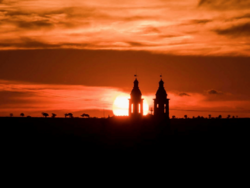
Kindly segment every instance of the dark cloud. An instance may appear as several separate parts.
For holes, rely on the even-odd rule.
[[[155,17],[151,16],[128,16],[130,17],[126,17],[122,20],[127,21],[135,21],[148,20],[155,19]]]
[[[222,93],[216,90],[212,89],[213,90],[208,90],[207,93],[211,95],[217,95],[222,94]]]
[[[31,38],[23,37],[21,37],[19,42],[15,41],[2,41],[4,42],[0,43],[0,47],[9,47],[26,48],[57,48],[61,47],[61,45],[53,44],[51,44],[36,40]]]
[[[210,22],[213,20],[205,19],[199,19],[195,20],[191,20],[191,23],[196,24],[205,24]]]
[[[214,30],[217,34],[222,35],[237,37],[248,36],[250,36],[250,21],[249,23],[241,24],[242,25],[233,26],[229,28],[224,29],[220,29]]]
[[[179,96],[191,96],[189,94],[185,93],[180,93]]]
[[[250,19],[250,13],[246,13],[248,14],[244,14],[237,16],[235,16],[225,20],[225,21],[229,22],[227,21],[233,21],[243,19]]]
[[[250,18],[250,13],[246,14],[240,16],[234,18],[236,19],[241,19],[248,18],[246,19]]]
[[[29,98],[29,97],[33,94],[29,92],[25,92],[9,91],[0,91],[0,106],[4,106],[12,104],[17,104],[15,105],[23,104],[28,102]]]
[[[160,30],[155,27],[147,27],[143,29],[142,32],[143,34],[154,33],[161,33]]]
[[[5,0],[0,0],[0,4],[10,4],[12,3]]]
[[[182,91],[177,93],[185,92],[189,94],[203,91],[207,94],[208,89],[218,88],[222,91],[226,91],[235,95],[235,92],[245,94],[249,98],[250,92],[246,85],[250,85],[249,63],[250,57],[229,57],[189,56],[177,56],[140,51],[88,50],[59,49],[53,50],[46,50],[41,50],[10,50],[0,51],[0,79],[5,80],[11,80],[23,82],[27,82],[49,84],[69,84],[76,85],[116,87],[124,89],[126,92],[130,92],[133,82],[134,68],[130,68],[137,66],[140,74],[140,86],[144,94],[146,93],[150,94],[155,92],[158,86],[158,77],[159,73],[163,73],[167,91]],[[225,95],[220,95],[224,98]]]
[[[68,19],[70,20],[73,18],[80,18],[86,20],[96,18],[94,19],[102,20],[115,18],[107,14],[103,13],[100,9],[94,8],[84,7],[67,7],[65,8],[60,8],[55,10],[39,12],[35,13],[42,17],[51,17],[54,15],[65,15],[65,19],[68,20]]]
[[[159,37],[164,38],[171,38],[178,37],[182,37],[184,35],[159,35]]]
[[[2,10],[4,11],[0,11],[4,14],[4,16],[0,21],[1,21],[0,24],[12,24],[19,28],[27,30],[28,29],[37,29],[48,28],[52,28],[54,25],[55,24],[51,22],[49,17],[47,17],[44,15],[40,15],[36,13],[21,11],[14,11]],[[33,18],[34,16],[39,17],[39,20],[30,21],[29,19],[32,15]]]
[[[132,42],[127,42],[127,44],[128,44],[132,47],[150,47],[159,46],[161,45],[151,44],[142,42],[130,41]]]
[[[28,16],[32,14],[38,14],[34,12],[35,13],[31,12],[26,12],[28,11],[24,12],[26,11],[11,10],[0,10],[0,12],[4,13],[5,16],[12,16],[10,17],[15,16]]]
[[[218,9],[222,10],[229,9],[249,9],[250,5],[250,0],[200,0],[198,6],[201,7],[205,7],[213,9]]]
[[[53,26],[54,25],[47,20],[40,20],[38,21],[31,21],[33,22],[25,21],[17,21],[15,22],[19,28],[30,29],[35,29],[48,28],[52,28]]]
[[[192,19],[194,20],[189,20],[178,25],[182,26],[189,25],[193,25],[196,24],[194,25],[202,24],[206,24],[213,21],[214,20],[206,19]]]
[[[0,44],[0,48],[26,48],[35,49],[33,48],[42,49],[50,49],[69,48],[87,48],[85,47],[92,48],[98,48],[102,47],[102,43],[97,42],[93,43],[94,42],[78,43],[64,43],[52,44],[48,42],[40,40],[37,40],[33,38],[26,37],[22,37],[18,40],[9,40],[1,41]],[[131,41],[133,42],[125,42],[131,47],[149,47],[158,46],[156,45],[146,43],[136,42]],[[109,44],[108,44],[104,46],[108,48],[119,47],[124,47],[124,45],[114,44],[112,42]]]
[[[13,0],[0,0],[0,4],[9,5],[11,5],[15,3],[15,1]]]
[[[49,11],[30,11],[25,10],[21,11],[16,9],[12,9],[0,10],[4,16],[1,20],[0,24],[8,23],[9,24],[13,24],[20,28],[25,29],[35,29],[50,28],[57,27],[62,26],[60,27],[70,28],[89,25],[94,19],[103,20],[118,19],[106,14],[102,13],[95,8],[86,8],[72,7],[63,8]],[[29,21],[31,17],[36,17],[40,20]],[[63,19],[53,19],[59,15],[63,15]],[[73,19],[78,19],[76,20],[72,20]]]

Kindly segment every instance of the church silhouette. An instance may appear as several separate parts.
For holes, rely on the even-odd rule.
[[[171,100],[167,98],[167,93],[164,87],[164,83],[162,79],[162,77],[159,83],[159,87],[156,93],[156,97],[154,100],[154,116],[158,118],[165,118],[169,119],[169,100]],[[139,82],[136,77],[134,81],[134,86],[131,92],[129,102],[129,117],[135,118],[136,117],[142,117],[143,115],[143,101],[142,94],[139,88]]]

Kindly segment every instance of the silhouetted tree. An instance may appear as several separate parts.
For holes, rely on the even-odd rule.
[[[84,117],[88,117],[89,118],[90,117],[89,114],[82,113],[84,114],[80,115],[84,118]]]
[[[209,118],[210,120],[212,116],[210,115],[212,114],[209,114]]]
[[[230,119],[231,115],[229,115],[228,114],[227,119]]]
[[[187,119],[189,117],[186,115],[184,115],[184,118]]]
[[[235,116],[232,116],[232,119],[235,119]]]
[[[172,119],[175,119],[175,116],[172,116]]]
[[[10,113],[10,117],[13,117],[13,113]]]
[[[220,115],[219,114],[218,119],[221,119],[222,117],[222,115]]]
[[[68,113],[68,116],[71,118],[73,118],[73,114],[72,113]]]
[[[56,114],[52,113],[52,118],[55,118],[56,116]]]
[[[47,113],[42,113],[42,115],[46,118],[48,118],[46,117],[50,115]]]
[[[24,117],[24,113],[21,113],[20,116],[23,117]]]
[[[66,119],[68,115],[68,114],[66,112],[65,117]]]

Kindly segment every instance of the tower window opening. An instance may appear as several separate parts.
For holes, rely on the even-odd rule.
[[[131,106],[131,113],[133,113],[134,109],[133,110],[134,107],[132,103]]]
[[[159,108],[159,104],[157,104],[157,108]]]
[[[139,109],[139,113],[141,113],[141,106],[142,105],[138,104]]]
[[[164,106],[164,113],[167,113],[167,107],[165,103]]]

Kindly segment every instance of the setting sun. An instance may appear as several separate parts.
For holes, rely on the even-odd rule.
[[[119,116],[128,116],[128,109],[129,103],[128,99],[131,97],[127,94],[122,94],[118,96],[117,96],[115,100],[114,99],[113,107],[113,111],[114,115]],[[143,115],[147,115],[149,110],[149,106],[147,101],[144,97],[143,106]]]

